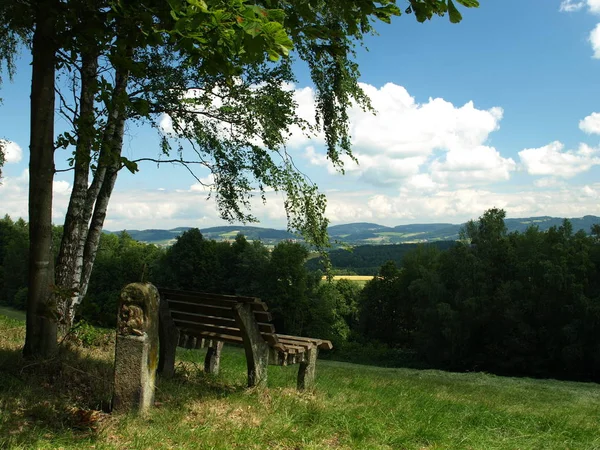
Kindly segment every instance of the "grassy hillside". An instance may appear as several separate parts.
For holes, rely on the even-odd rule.
[[[23,341],[24,327],[21,321],[0,317],[0,448],[74,449],[79,448],[114,449],[354,449],[590,449],[600,447],[600,391],[597,385],[557,381],[505,378],[478,373],[464,374],[371,367],[319,360],[317,389],[313,392],[299,393],[294,390],[296,367],[270,367],[268,390],[245,390],[245,370],[243,352],[238,348],[226,348],[222,360],[222,373],[219,377],[207,376],[201,371],[202,351],[180,352],[176,378],[158,381],[156,407],[146,419],[106,414],[99,410],[110,397],[111,361],[114,354],[113,333],[87,330],[89,347],[70,347],[63,360],[25,362],[21,360],[19,348]]]

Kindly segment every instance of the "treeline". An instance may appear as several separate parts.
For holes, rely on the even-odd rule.
[[[502,374],[600,381],[600,225],[593,225],[590,236],[582,231],[574,233],[569,221],[543,232],[534,226],[521,233],[507,233],[503,210],[491,209],[475,222],[467,223],[458,242],[446,249],[420,244],[403,255],[401,264],[389,261],[380,266],[376,277],[361,288],[348,280],[327,283],[322,281],[322,272],[307,269],[308,250],[302,245],[288,241],[280,243],[271,250],[258,241],[250,242],[240,235],[232,242],[218,242],[204,238],[198,229],[187,230],[168,250],[138,242],[124,232],[119,235],[103,235],[87,295],[79,310],[79,318],[91,323],[109,327],[114,326],[119,292],[125,284],[137,281],[150,281],[164,287],[261,297],[268,305],[279,333],[314,336],[332,340],[335,347],[330,356],[356,362],[441,368],[462,371],[487,371]],[[0,221],[0,303],[23,309],[27,298],[27,223],[6,217]],[[55,228],[55,241],[59,242],[61,228]]]
[[[198,229],[190,229],[177,238],[177,243],[165,250],[154,245],[137,242],[126,232],[102,235],[88,291],[78,310],[77,319],[105,327],[115,327],[119,294],[125,284],[140,281],[149,281],[157,285],[171,288],[253,296],[259,297],[267,303],[280,333],[316,336],[332,340],[336,347],[341,347],[358,323],[358,302],[360,287],[353,283],[343,280],[334,284],[321,283],[321,272],[310,272],[303,266],[309,252],[303,245],[285,240],[270,250],[259,241],[249,242],[241,234],[232,242],[221,242],[205,239]],[[0,220],[0,304],[25,310],[27,298],[28,247],[28,224],[21,219],[13,221],[8,216]],[[62,229],[55,226],[55,247],[59,246]]]
[[[377,274],[381,266],[387,262],[391,261],[400,266],[405,255],[413,251],[418,247],[423,246],[432,246],[440,250],[444,250],[448,249],[454,245],[454,241],[441,241],[424,244],[410,243],[405,243],[390,245],[362,245],[347,249],[338,249],[330,251],[328,255],[331,264],[336,274],[350,275],[354,274],[359,275],[373,275]],[[312,258],[305,263],[308,270],[314,271],[321,269],[323,265],[321,258]]]
[[[464,229],[461,241],[447,251],[441,252],[432,247],[422,247],[405,256],[401,269],[392,263],[385,264],[380,270],[377,278],[367,284],[362,292],[360,306],[360,329],[363,336],[392,346],[414,349],[422,360],[434,367],[463,371],[468,370],[487,371],[504,374],[600,381],[600,225],[594,225],[590,237],[582,231],[574,233],[568,221],[543,233],[533,226],[523,233],[507,233],[502,210],[493,209],[486,212],[478,222],[469,222]]]

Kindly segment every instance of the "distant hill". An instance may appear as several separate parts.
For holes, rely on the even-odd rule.
[[[412,224],[389,227],[371,223],[362,222],[330,226],[328,230],[334,246],[381,245],[389,244],[452,241],[457,239],[463,224],[436,223],[432,224]],[[201,229],[202,234],[207,238],[219,241],[224,240],[233,240],[237,234],[242,233],[248,240],[259,240],[268,245],[274,245],[283,240],[298,239],[298,236],[284,230],[247,226],[221,226]],[[170,245],[175,242],[175,238],[191,227],[180,227],[169,230],[154,229],[142,230],[126,230],[134,239],[159,245]],[[530,226],[538,226],[543,232],[553,226],[560,226],[565,219],[547,216],[510,219],[505,220],[509,232],[517,231],[523,232]],[[588,234],[592,225],[600,223],[600,217],[589,215],[580,218],[570,218],[574,231],[582,229]]]
[[[219,241],[233,240],[237,235],[241,233],[249,240],[259,240],[266,244],[275,244],[283,240],[289,240],[298,239],[298,236],[284,230],[247,226],[221,226],[201,229],[202,235],[207,239],[213,239]],[[171,245],[175,242],[177,237],[192,227],[178,227],[170,230],[151,229],[145,230],[124,230],[135,239],[142,242],[151,243],[158,245]],[[121,232],[112,232],[108,231],[108,233],[117,234]]]

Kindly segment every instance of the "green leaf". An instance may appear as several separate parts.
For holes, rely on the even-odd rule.
[[[121,163],[133,174],[135,174],[138,170],[138,164],[124,157],[121,157]]]
[[[478,0],[456,0],[463,6],[471,8],[472,7],[476,8],[480,6],[480,4]]]
[[[448,7],[450,22],[453,23],[458,23],[462,20],[462,16],[461,14],[455,6],[452,0],[448,0]]]

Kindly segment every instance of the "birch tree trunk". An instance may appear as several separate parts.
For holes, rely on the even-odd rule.
[[[29,227],[30,251],[28,292],[25,345],[23,352],[26,357],[47,357],[55,351],[57,343],[56,308],[53,299],[54,270],[52,247],[52,204],[54,165],[54,130],[56,29],[57,2],[52,0],[38,2],[36,10],[36,24],[32,45],[32,70],[29,181]]]
[[[77,301],[79,289],[79,276],[81,272],[83,253],[80,249],[85,241],[87,233],[87,224],[89,220],[89,212],[86,217],[86,204],[88,193],[88,186],[92,148],[95,136],[94,97],[96,93],[96,80],[98,65],[98,53],[96,48],[82,55],[81,83],[80,92],[80,114],[77,121],[78,137],[75,153],[74,180],[64,224],[62,241],[57,261],[55,279],[61,293],[58,306],[62,321],[61,334],[67,333],[72,323],[69,304]]]
[[[61,244],[61,251],[58,258],[57,283],[65,294],[60,299],[60,309],[63,315],[64,326],[62,331],[66,333],[72,327],[77,305],[81,303],[87,291],[96,255],[109,201],[121,166],[120,158],[123,142],[124,129],[127,111],[126,102],[129,69],[116,68],[115,81],[109,108],[109,116],[103,134],[97,168],[90,186],[88,188],[88,177],[90,165],[91,141],[87,142],[86,136],[94,138],[93,124],[78,135],[78,143],[82,143],[82,153],[76,153],[76,169],[74,187],[65,221],[64,232]],[[93,86],[90,78],[86,95],[90,96],[93,109]],[[130,56],[131,48],[125,47],[124,53]],[[82,75],[82,114],[83,112],[83,73]],[[78,178],[78,165],[81,171]],[[97,64],[94,69],[94,77],[97,68]]]

